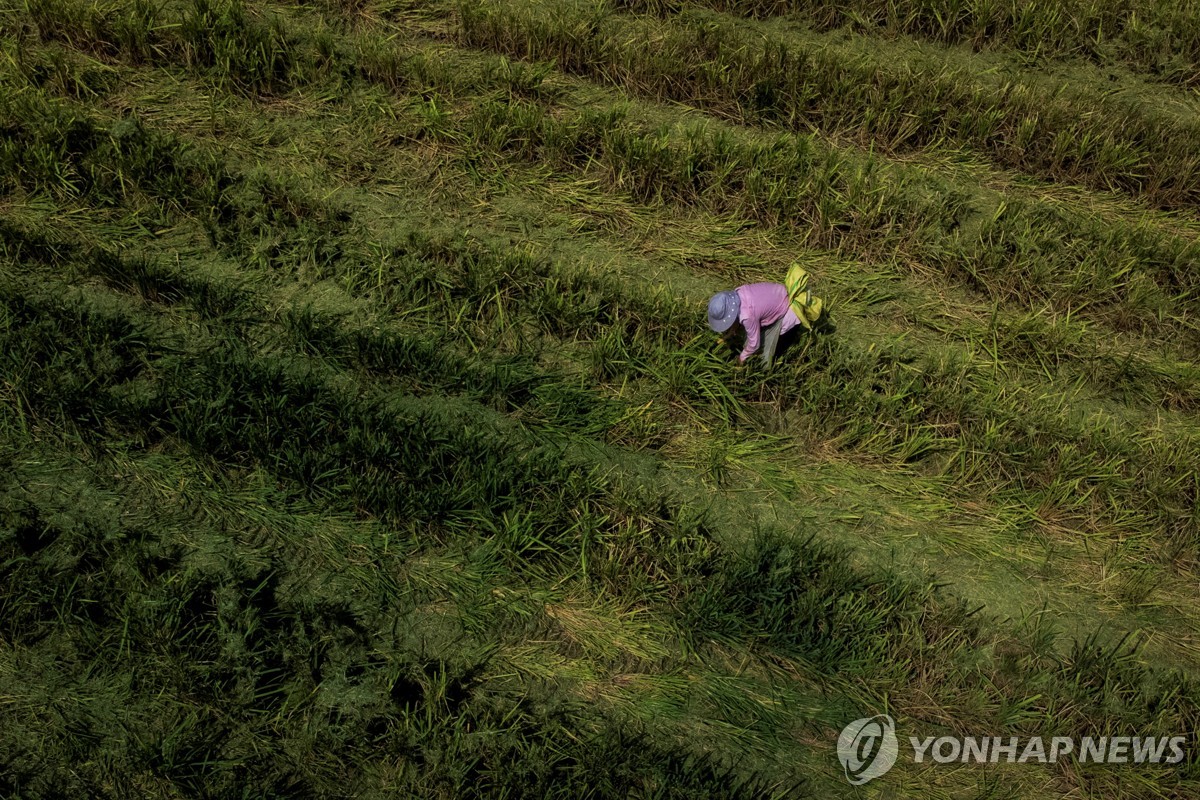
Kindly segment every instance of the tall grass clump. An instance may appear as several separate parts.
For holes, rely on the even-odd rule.
[[[54,232],[18,225],[0,218],[0,255],[11,263],[21,265],[27,274],[40,268],[60,280],[72,275],[100,278],[119,291],[133,292],[154,304],[169,306],[187,304],[203,317],[219,319],[253,315],[255,304],[261,302],[251,291],[228,276],[214,277],[195,270],[184,269],[149,256],[115,249],[112,243],[96,244]]]
[[[297,66],[296,44],[289,38],[282,22],[273,16],[264,20],[250,14],[241,0],[194,0],[182,18],[177,41],[183,60],[188,66],[207,69],[220,86],[252,94],[275,92],[288,87]]]
[[[369,60],[365,52],[320,24],[316,28],[291,21],[284,15],[235,0],[193,0],[177,5],[155,5],[139,0],[134,5],[108,8],[76,0],[35,0],[32,21],[37,36],[43,41],[58,41],[78,50],[135,66],[160,66],[175,63],[213,82],[217,88],[252,98],[284,94],[297,86],[323,82],[342,87],[355,76],[368,72],[356,59]],[[17,56],[25,57],[20,46]]]
[[[102,399],[103,389],[129,384],[143,374],[153,356],[171,351],[177,343],[154,332],[150,321],[131,317],[109,302],[75,292],[57,294],[25,292],[23,284],[2,276],[0,280],[0,302],[7,345],[4,354],[4,370],[11,387],[28,403],[49,405],[57,411],[54,418],[60,424],[73,418],[84,427],[83,437],[92,442],[102,441],[109,429],[109,408]]]
[[[151,205],[159,215],[181,215],[199,220],[213,243],[246,263],[274,271],[310,268],[324,271],[342,259],[355,257],[357,250],[348,246],[355,227],[351,214],[297,187],[293,181],[260,171],[240,172],[232,170],[221,155],[180,137],[149,128],[135,115],[108,121],[35,91],[0,95],[0,117],[8,123],[0,134],[0,166],[5,172],[0,191],[11,192],[18,189],[64,201],[87,202],[101,207]]]
[[[165,30],[169,27],[161,6],[148,0],[135,0],[131,3],[105,2],[86,5],[75,0],[25,0],[23,9],[41,41],[60,41],[72,47],[106,59],[120,59],[136,64],[149,64],[164,56]]]
[[[7,91],[0,87],[0,117],[5,123],[0,135],[0,191],[11,192],[18,189],[63,200],[81,201],[103,207],[134,203],[148,196],[164,213],[183,211],[220,213],[231,178],[217,160],[183,143],[178,138],[146,127],[138,116],[132,115],[109,122],[38,92]]]

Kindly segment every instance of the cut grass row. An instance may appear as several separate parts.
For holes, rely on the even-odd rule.
[[[681,364],[679,369],[672,369],[672,373],[676,373],[683,374],[684,370]],[[287,205],[297,205],[302,206],[307,205],[304,203],[294,204],[289,199]]]
[[[340,512],[355,511],[408,524],[447,519],[460,521],[440,535],[459,536],[464,529],[493,540],[496,555],[507,567],[542,581],[575,574],[586,554],[588,584],[636,603],[667,603],[697,645],[713,639],[798,660],[819,675],[833,668],[875,687],[948,668],[947,658],[979,651],[960,605],[939,606],[924,589],[891,578],[866,580],[848,567],[844,554],[776,535],[753,540],[745,554],[724,553],[703,529],[692,527],[658,498],[612,497],[613,488],[576,472],[570,463],[505,426],[493,428],[484,409],[412,397],[372,396],[314,362],[237,345],[217,345],[179,357],[131,313],[109,308],[99,295],[26,285],[5,297],[5,379],[22,396],[22,406],[70,431],[72,421],[95,433],[98,419],[107,420],[109,434],[165,445],[178,439],[234,468],[264,467]],[[1106,724],[1146,725],[1145,702],[1157,709],[1155,724],[1185,725],[1195,709],[1176,683],[1147,688],[1148,673],[1123,654],[1086,641],[1043,674],[1051,698],[1038,707],[1048,721],[1071,728]],[[953,678],[938,674],[941,694],[978,693],[981,677],[968,670]],[[1028,704],[1023,686],[1020,696],[975,699],[1014,725],[1011,709]],[[1099,710],[1096,697],[1124,704],[1125,711]],[[424,527],[424,546],[448,542]],[[440,457],[448,453],[471,452],[471,459]],[[445,498],[446,485],[458,487],[460,496]],[[279,686],[254,689],[271,697]],[[462,413],[478,421],[464,429]],[[847,603],[829,602],[846,591]]]
[[[566,116],[559,110],[539,104],[483,103],[466,131],[456,130],[433,99],[419,135],[463,136],[530,157],[550,157],[577,167],[604,156],[616,183],[649,202],[669,198],[809,230],[811,244],[851,249],[859,256],[874,260],[901,248],[916,267],[940,271],[1005,303],[1054,305],[1058,310],[1094,316],[1120,328],[1197,338],[1190,310],[1196,292],[1194,264],[1199,244],[1140,221],[1121,224],[1031,200],[984,193],[935,177],[918,168],[891,165],[828,147],[813,137],[782,137],[764,140],[721,129],[694,127],[680,132],[631,119],[619,109]],[[520,94],[536,94],[544,72],[491,68],[488,75],[457,78],[449,68],[431,76],[428,58],[393,54],[385,67],[342,64],[340,71],[370,73],[369,79],[395,86],[437,85],[439,93],[469,92],[488,85]],[[336,257],[336,253],[295,253],[284,249],[281,254],[293,260]],[[224,65],[217,75],[242,75],[237,65]],[[340,222],[321,218],[312,223],[334,228]],[[12,115],[21,118],[25,109],[16,108]],[[59,176],[43,176],[50,185]]]
[[[463,42],[524,59],[554,61],[560,69],[620,87],[637,95],[682,102],[745,123],[770,123],[803,133],[815,127],[898,153],[933,146],[963,148],[980,152],[1000,163],[1050,180],[1077,182],[1096,188],[1126,191],[1162,208],[1194,208],[1200,199],[1199,122],[1191,115],[1178,115],[1081,84],[992,76],[987,69],[955,66],[930,54],[909,53],[899,64],[874,51],[869,39],[847,43],[691,11],[658,19],[609,13],[604,7],[534,1],[503,5],[484,0],[470,0],[460,6]],[[915,58],[930,62],[915,69]]]
[[[87,3],[76,0],[29,0],[28,4],[7,0],[0,8],[12,36],[6,43],[15,44],[8,64],[38,82],[60,81],[68,92],[80,97],[94,97],[111,89],[114,75],[103,66],[118,63],[145,66],[178,64],[211,80],[218,89],[253,98],[282,94],[296,87],[327,82],[342,84],[363,79],[390,83],[393,88],[417,88],[423,83],[448,80],[453,68],[410,47],[404,38],[344,30],[335,15],[328,21],[313,9],[302,6],[271,9],[238,0],[187,0],[179,4],[157,5],[143,1]],[[70,63],[53,53],[39,53],[30,43],[56,42],[100,60],[92,68],[71,74]],[[485,84],[490,76],[476,75]]]
[[[1166,82],[1194,86],[1200,83],[1200,8],[1191,0],[1180,2],[1173,0],[1078,0],[1049,4],[1026,3],[1019,0],[857,0],[834,4],[804,0],[612,0],[613,6],[658,14],[675,13],[700,5],[725,12],[759,18],[790,14],[824,31],[842,28],[866,35],[906,35],[940,43],[968,45],[976,50],[1014,51],[1035,58],[1083,57],[1101,66],[1121,64]]]
[[[749,765],[723,766],[724,754],[705,753],[572,696],[564,681],[512,680],[507,650],[542,632],[521,617],[539,604],[499,603],[494,592],[519,595],[519,578],[506,572],[477,539],[422,557],[422,531],[357,522],[298,501],[268,477],[240,475],[173,453],[76,457],[67,437],[44,449],[11,433],[8,410],[0,448],[7,475],[0,487],[0,538],[4,648],[0,648],[0,682],[5,694],[1,784],[9,794],[116,797],[235,793],[378,796],[388,789],[427,797],[492,796],[535,788],[546,797],[613,796],[660,790],[665,796],[780,797]],[[435,609],[452,607],[462,618]]]
[[[924,357],[898,346],[869,352],[826,343],[807,352],[792,368],[803,389],[793,400],[803,412],[831,421],[822,427],[845,446],[900,461],[934,463],[974,491],[980,484],[1022,491],[1033,506],[1067,510],[1087,528],[1111,524],[1128,531],[1154,531],[1170,559],[1189,551],[1196,535],[1194,519],[1180,511],[1193,503],[1195,446],[1187,435],[1145,428],[1134,435],[1106,416],[1092,417],[1046,399],[1033,403],[1025,392],[1015,392],[1002,376],[935,353]],[[678,303],[659,302],[642,309],[614,283],[572,286],[561,281],[548,293],[546,267],[510,254],[491,253],[492,263],[460,252],[458,275],[494,275],[501,284],[476,283],[473,303],[481,307],[494,301],[494,292],[515,302],[552,303],[539,324],[552,336],[567,330],[596,336],[595,366],[636,377],[652,376],[668,393],[694,408],[710,409],[726,420],[737,418],[736,397],[761,399],[764,391],[783,402],[761,375],[738,382],[703,365],[712,359],[695,337],[691,310]],[[368,277],[352,258],[337,268],[358,281]],[[613,323],[641,319],[648,328],[623,330]],[[313,202],[299,198],[280,204],[287,208],[307,208]],[[325,230],[322,239],[335,251],[347,249]],[[435,261],[441,256],[432,248],[421,256]],[[319,213],[337,218],[339,212],[330,206]],[[305,248],[314,249],[310,236],[300,236]],[[419,304],[428,298],[416,295],[406,299]],[[821,375],[820,381],[802,377],[806,372]],[[250,216],[271,217],[267,208]],[[395,263],[406,264],[402,251]]]
[[[115,287],[135,289],[150,302],[174,306],[192,296],[203,317],[262,317],[260,309],[300,305],[289,313],[272,315],[295,345],[365,373],[398,391],[439,391],[462,395],[515,415],[524,424],[587,438],[616,420],[603,439],[635,449],[663,447],[722,485],[749,451],[759,452],[745,428],[779,434],[783,416],[761,414],[754,391],[715,403],[698,391],[683,400],[663,391],[665,377],[685,368],[649,340],[628,352],[604,333],[616,325],[640,343],[636,328],[663,318],[682,331],[693,322],[684,312],[687,301],[651,304],[620,300],[641,295],[635,286],[585,280],[562,267],[570,261],[515,257],[501,245],[496,251],[473,250],[469,239],[431,239],[399,230],[393,221],[372,250],[386,266],[354,264],[336,277],[340,288],[364,302],[381,318],[343,326],[350,305],[317,302],[331,287],[272,289],[273,298],[252,298],[234,289],[250,282],[218,268],[179,265],[170,245],[153,241],[149,235],[126,241],[127,252],[140,255],[119,260],[108,253],[83,253],[60,234],[64,221],[84,238],[99,241],[114,235],[80,228],[81,211],[65,211],[35,225],[33,210],[22,213],[23,226],[9,225],[3,231],[11,252],[26,262],[41,261],[52,275],[99,276]],[[578,344],[546,349],[556,363],[566,355],[576,363],[571,380],[531,361],[533,353],[561,336],[571,337],[582,331]],[[705,363],[700,373],[706,389],[722,391],[723,373],[701,347],[697,354]],[[699,451],[683,444],[698,423],[680,410],[693,407],[712,440]],[[802,430],[786,429],[782,432],[829,447],[828,433],[814,420]],[[613,382],[600,393],[618,396],[620,403],[604,401],[579,388],[590,381]],[[471,349],[516,351],[499,359],[459,356]],[[189,244],[181,251],[186,265],[209,261]],[[1121,595],[1122,608],[1131,609],[1147,595]],[[724,420],[707,421],[722,414],[733,418],[738,429],[730,433]],[[311,197],[297,196],[288,205],[311,206]],[[53,243],[26,230],[54,231]],[[210,297],[232,295],[238,299],[214,305]],[[775,410],[794,422],[797,416],[785,407]],[[571,311],[565,318],[556,310],[565,305]],[[155,250],[164,253],[161,259],[146,258]],[[732,434],[736,448],[721,442]]]
[[[531,101],[481,101],[456,118],[446,115],[421,119],[423,132],[487,152],[497,152],[569,170],[601,175],[607,184],[645,204],[676,203],[799,230],[810,246],[828,248],[872,262],[894,257],[896,249],[908,255],[915,271],[936,272],[1007,305],[1051,304],[1058,309],[1094,317],[1115,328],[1196,339],[1194,263],[1200,243],[1158,234],[1150,228],[1123,228],[1021,200],[1003,201],[987,211],[962,189],[916,169],[895,169],[877,160],[853,158],[798,137],[784,136],[763,141],[704,124],[679,128],[649,125],[623,108],[571,111]]]
[[[681,512],[652,499],[656,517],[631,519],[623,500],[602,516],[594,504],[603,486],[560,457],[508,435],[508,445],[469,430],[487,427],[487,415],[445,400],[389,399],[387,414],[366,407],[383,400],[364,401],[317,380],[309,370],[280,366],[281,359],[249,359],[243,354],[189,358],[175,370],[156,365],[156,375],[167,384],[182,381],[209,387],[204,398],[129,391],[140,399],[113,398],[126,378],[136,377],[109,363],[82,375],[96,404],[89,411],[80,408],[81,395],[63,395],[58,357],[70,356],[64,342],[79,327],[89,330],[81,352],[133,362],[140,359],[111,346],[116,336],[128,340],[133,320],[86,312],[69,301],[61,316],[40,305],[36,323],[28,299],[10,299],[5,322],[23,332],[27,347],[7,349],[18,370],[36,356],[49,366],[35,375],[6,374],[28,406],[84,421],[90,430],[97,414],[130,427],[131,435],[158,440],[165,430],[207,453],[223,456],[227,465],[259,461],[303,491],[321,493],[342,507],[417,526],[436,520],[450,520],[446,535],[472,532],[493,540],[495,559],[530,575],[572,573],[586,557],[586,581],[637,605],[658,595],[678,603],[701,643],[706,639],[749,636],[772,647],[823,663],[828,657],[868,666],[875,658],[853,657],[843,644],[876,641],[845,616],[836,624],[807,624],[794,615],[764,630],[765,618],[725,619],[716,626],[701,623],[696,611],[714,612],[731,604],[710,594],[722,555],[713,551],[707,536],[659,539]],[[818,546],[791,541],[787,552],[799,554],[808,574],[815,577],[828,567],[831,582],[847,579],[844,560],[824,556]],[[835,589],[829,582],[796,599],[816,614]],[[479,495],[458,509],[444,490],[447,485]],[[842,629],[847,639],[829,649],[817,640]],[[421,539],[427,547],[435,542],[438,534],[428,530]],[[471,454],[470,458],[443,459],[448,452]],[[473,426],[462,417],[464,411],[478,417]],[[884,583],[877,591],[905,591]],[[904,605],[899,594],[884,605]],[[32,352],[54,339],[48,352]],[[688,602],[704,583],[704,594]],[[873,612],[861,618],[884,621]],[[142,416],[146,423],[124,422]]]

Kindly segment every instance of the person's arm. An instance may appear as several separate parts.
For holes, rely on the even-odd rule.
[[[751,313],[741,320],[746,333],[745,347],[739,357],[739,363],[743,363],[760,348],[760,322],[756,314]],[[745,310],[745,304],[742,309]]]

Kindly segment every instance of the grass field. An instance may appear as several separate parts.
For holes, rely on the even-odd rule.
[[[338,0],[268,4],[254,0],[0,0],[0,793],[3,797],[1186,798],[1200,795],[1200,13],[1191,1],[854,0],[838,4],[788,0]],[[836,333],[796,335],[774,367],[740,366],[704,325],[711,293],[781,276],[799,260],[833,309]],[[907,738],[937,736],[1188,736],[1181,764],[913,763]],[[859,788],[849,784],[834,750],[843,725],[882,712],[895,717],[903,755],[889,773]]]

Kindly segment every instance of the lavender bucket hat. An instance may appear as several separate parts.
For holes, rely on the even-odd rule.
[[[708,323],[711,329],[718,333],[722,333],[729,329],[738,319],[740,307],[740,299],[736,291],[731,290],[718,293],[711,298],[708,305]]]

